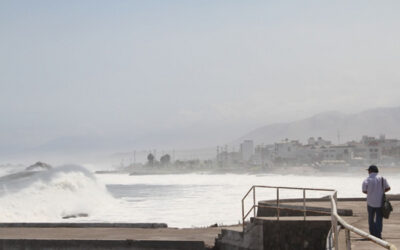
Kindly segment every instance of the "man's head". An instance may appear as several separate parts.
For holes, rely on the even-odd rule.
[[[377,167],[378,166],[372,165],[370,165],[368,169],[367,169],[369,173],[378,173],[379,171]]]

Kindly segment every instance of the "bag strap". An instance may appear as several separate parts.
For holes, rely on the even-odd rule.
[[[383,176],[381,179],[382,190],[383,192],[383,199],[385,200],[386,199],[385,190],[384,183],[385,179]]]

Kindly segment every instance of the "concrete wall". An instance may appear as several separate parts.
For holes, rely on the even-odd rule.
[[[256,218],[247,225],[244,233],[230,230],[224,230],[220,236],[216,241],[215,248],[217,250],[291,250],[312,250],[325,249],[327,236],[329,232],[331,224],[331,220],[314,220],[310,221],[296,220],[284,220],[286,221],[268,220]]]
[[[312,250],[325,249],[326,245],[326,239],[330,229],[331,223],[330,221],[278,221],[268,220],[263,222],[263,234],[264,236],[263,249],[284,250],[294,249],[299,250],[301,249],[306,250]]]
[[[262,223],[251,223],[246,226],[245,233],[236,231],[223,229],[217,240],[215,241],[215,245],[214,249],[221,250],[263,250],[263,227]]]
[[[123,240],[119,241],[115,240],[19,240],[6,239],[8,240],[0,240],[0,250],[90,250],[94,249],[99,250],[157,250],[163,249],[168,250],[204,250],[205,248],[204,242],[200,241],[145,241]]]

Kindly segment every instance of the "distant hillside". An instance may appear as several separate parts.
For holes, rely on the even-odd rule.
[[[400,138],[400,107],[392,108],[380,108],[368,110],[360,113],[352,114],[345,114],[338,112],[327,112],[316,115],[309,118],[293,122],[268,125],[254,130],[238,139],[236,144],[246,139],[251,139],[257,144],[263,143],[268,144],[276,142],[286,138],[295,140],[299,140],[304,143],[310,137],[322,137],[330,140],[334,143],[338,143],[338,132],[340,135],[340,142],[342,143],[351,140],[359,140],[362,135],[378,136],[381,134],[385,134],[387,138]]]

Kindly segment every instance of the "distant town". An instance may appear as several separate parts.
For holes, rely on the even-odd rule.
[[[321,137],[316,138],[310,137],[305,145],[300,142],[301,141],[285,139],[270,145],[254,145],[253,140],[245,140],[240,145],[240,150],[237,152],[230,152],[222,148],[218,147],[216,161],[220,164],[246,164],[262,166],[288,166],[309,165],[319,167],[335,165],[362,166],[366,164],[377,164],[394,165],[400,162],[400,140],[396,139],[387,139],[383,134],[377,138],[369,136],[363,136],[360,141],[350,141],[343,144],[337,145],[328,140],[325,140]]]
[[[229,150],[228,146],[218,146],[216,149],[216,154],[214,158],[203,160],[194,157],[191,159],[176,159],[168,153],[162,154],[158,160],[154,152],[147,153],[147,162],[130,164],[127,166],[121,166],[120,170],[133,174],[152,173],[182,173],[201,170],[201,171],[222,172],[230,171],[235,172],[259,172],[278,171],[285,168],[298,167],[305,167],[317,170],[328,170],[332,171],[352,167],[364,167],[370,164],[377,164],[381,166],[394,167],[400,165],[400,140],[396,139],[388,139],[383,135],[375,137],[365,135],[358,141],[351,141],[341,144],[334,144],[330,141],[326,140],[321,137],[310,137],[304,144],[297,140],[285,139],[281,141],[266,145],[255,145],[252,140],[244,140],[236,151],[234,147]]]

